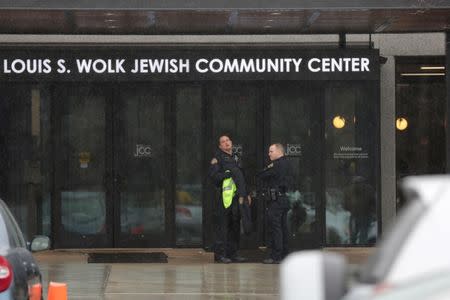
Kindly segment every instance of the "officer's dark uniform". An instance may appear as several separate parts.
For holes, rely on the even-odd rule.
[[[231,206],[225,209],[221,195],[217,206],[216,215],[218,222],[216,226],[216,239],[214,249],[216,261],[217,260],[223,257],[232,259],[236,257],[239,246],[240,230],[240,218],[238,198],[241,197],[247,197],[245,178],[241,169],[241,162],[237,154],[230,155],[220,150],[218,150],[215,155],[218,162],[219,163],[210,165],[209,175],[216,186],[221,189],[223,180],[231,175],[236,185],[237,190],[232,202]],[[226,173],[227,170],[231,172]]]
[[[287,213],[289,209],[289,202],[286,193],[292,184],[293,176],[292,169],[288,159],[284,155],[280,158],[275,160],[265,168],[262,172],[258,174],[259,178],[266,182],[268,187],[267,192],[267,206],[268,228],[270,236],[270,242],[269,247],[272,249],[270,258],[275,262],[281,261],[288,253],[288,238]]]

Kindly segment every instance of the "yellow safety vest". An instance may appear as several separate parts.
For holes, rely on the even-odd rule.
[[[229,208],[232,203],[233,198],[235,195],[237,189],[236,184],[235,184],[233,179],[231,177],[223,180],[222,187],[222,192],[223,204],[225,208]]]

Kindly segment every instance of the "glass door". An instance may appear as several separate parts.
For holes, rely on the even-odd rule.
[[[114,106],[114,160],[114,172],[113,177],[116,208],[114,213],[115,225],[115,247],[157,247],[168,246],[173,238],[173,207],[174,191],[171,185],[172,180],[172,165],[170,160],[171,128],[168,119],[170,112],[169,88],[162,86],[152,86],[148,84],[129,84],[121,85]]]
[[[83,84],[58,85],[54,89],[53,97],[55,125],[55,183],[53,208],[57,212],[53,220],[55,231],[55,247],[74,247],[78,248],[91,247],[111,247],[112,228],[107,225],[112,223],[111,215],[112,209],[112,195],[108,187],[108,167],[110,160],[109,146],[106,133],[109,129],[107,113],[108,96],[105,91],[97,86],[83,83]]]
[[[373,245],[378,238],[379,226],[378,222],[379,186],[379,115],[377,102],[379,87],[374,84],[354,81],[350,82],[336,82],[328,84],[324,89],[325,135],[324,173],[326,197],[325,216],[326,242],[327,246],[346,246],[351,245],[366,246]]]
[[[171,127],[169,120],[171,105],[168,92],[171,88],[136,84],[114,86],[84,84],[65,84],[54,88],[53,98],[55,122],[55,184],[53,209],[57,213],[55,218],[56,247],[78,248],[123,247],[161,247],[170,245],[174,238],[174,194],[172,169],[170,145],[174,135],[170,135]]]
[[[262,167],[263,131],[263,100],[262,96],[263,87],[261,83],[237,82],[221,82],[209,85],[206,96],[207,126],[208,136],[205,153],[210,156],[207,160],[208,164],[217,147],[220,135],[225,134],[230,136],[233,142],[233,150],[241,156],[244,174],[249,192],[254,192],[256,188],[255,175]],[[217,222],[221,217],[223,207],[217,199],[220,195],[216,195],[210,183],[206,198],[210,200],[204,202],[204,209],[209,213],[205,214],[205,246],[213,244],[214,226],[220,226]],[[242,249],[248,248],[253,249],[263,244],[264,232],[264,204],[254,200],[252,207],[252,214],[256,230],[249,236],[242,235],[240,243]]]
[[[269,104],[270,126],[268,134],[270,140],[269,144],[280,143],[286,147],[286,154],[291,162],[294,172],[294,185],[289,193],[290,209],[288,213],[288,223],[291,249],[314,248],[320,247],[322,238],[322,221],[319,213],[322,196],[321,159],[322,155],[321,122],[321,97],[311,85],[302,84],[298,82],[280,82],[269,89]],[[267,154],[268,144],[265,148]]]

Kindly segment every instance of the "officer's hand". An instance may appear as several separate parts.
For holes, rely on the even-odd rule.
[[[215,158],[214,157],[211,161],[211,165],[217,164],[218,162],[219,161]]]
[[[249,206],[251,206],[252,203],[252,199],[250,195],[248,195],[248,198],[247,196]]]
[[[244,202],[244,197],[239,197],[238,201],[240,202],[238,203],[242,205]]]

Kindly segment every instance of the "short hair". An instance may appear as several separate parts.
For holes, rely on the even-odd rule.
[[[283,155],[285,154],[285,150],[284,146],[280,143],[274,143],[273,146],[274,146],[279,150],[280,150]]]
[[[220,135],[219,136],[217,140],[219,146],[220,144],[220,139],[223,137],[228,137],[232,142],[232,139],[230,135],[225,133],[224,133]]]

